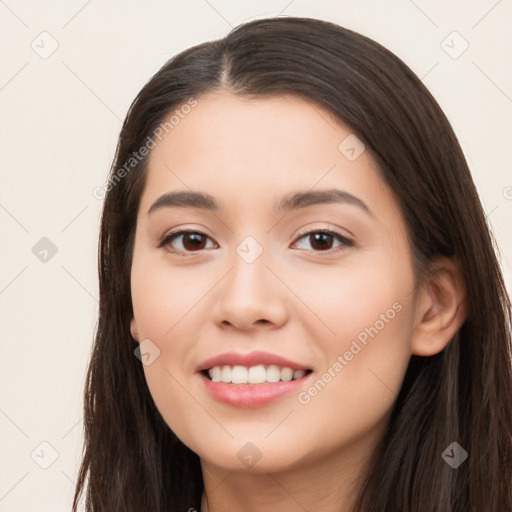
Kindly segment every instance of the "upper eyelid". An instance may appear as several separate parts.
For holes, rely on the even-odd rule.
[[[314,232],[331,232],[348,240],[353,240],[356,236],[347,229],[335,225],[331,222],[323,222],[324,226],[311,228],[307,226],[315,223],[311,222],[304,228],[295,233],[295,239],[300,236]],[[206,228],[196,228],[185,227],[181,228],[172,229],[159,238],[161,240],[167,238],[168,236],[175,235],[186,232],[200,233],[213,239],[213,237],[206,232]],[[342,234],[338,231],[345,231],[349,234]]]

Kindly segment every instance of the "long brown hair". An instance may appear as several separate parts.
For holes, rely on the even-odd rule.
[[[223,38],[192,47],[171,59],[154,75],[135,98],[124,121],[105,196],[99,246],[99,319],[85,387],[84,451],[72,511],[85,491],[87,512],[179,512],[199,508],[203,485],[199,457],[177,438],[158,412],[146,384],[141,362],[133,355],[137,345],[128,329],[132,315],[130,276],[138,204],[144,187],[147,157],[137,158],[140,149],[170,114],[209,91],[223,88],[237,95],[261,97],[292,93],[320,103],[350,127],[374,157],[382,177],[396,193],[408,230],[418,277],[436,254],[459,259],[467,287],[468,317],[447,347],[433,357],[412,356],[384,438],[375,451],[373,463],[353,512],[503,512],[512,510],[512,378],[511,307],[496,255],[497,250],[467,164],[449,121],[422,82],[398,57],[371,39],[332,23],[309,18],[281,17],[245,22]],[[468,459],[454,470],[440,455],[454,441],[468,451]]]

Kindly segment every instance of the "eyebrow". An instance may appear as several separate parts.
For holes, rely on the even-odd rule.
[[[295,209],[303,208],[314,205],[344,203],[356,206],[372,217],[374,216],[369,207],[359,198],[346,191],[335,189],[328,189],[324,190],[313,190],[293,192],[279,199],[274,205],[276,212],[288,212]],[[149,215],[154,212],[163,208],[175,207],[188,208],[196,208],[214,212],[219,212],[221,209],[219,204],[214,197],[206,193],[191,191],[174,191],[163,194],[152,204],[147,213]]]

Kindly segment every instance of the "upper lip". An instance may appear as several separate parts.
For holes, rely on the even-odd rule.
[[[219,366],[228,365],[232,366],[237,365],[248,367],[256,366],[261,364],[266,365],[273,365],[290,368],[294,370],[307,370],[311,368],[300,364],[278,355],[262,351],[255,351],[247,354],[236,353],[234,352],[220,354],[203,362],[197,367],[196,371],[200,372],[201,371],[207,370],[215,366]]]

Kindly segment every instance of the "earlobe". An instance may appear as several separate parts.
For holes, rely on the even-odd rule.
[[[132,336],[134,340],[138,342],[139,340],[139,334],[135,318],[132,318],[131,322],[130,323],[130,331]]]
[[[466,288],[463,274],[459,262],[445,257],[438,257],[432,264],[431,272],[419,291],[420,296],[417,301],[416,316],[416,322],[414,328],[411,347],[412,354],[423,356],[431,356],[437,354],[447,346],[466,319],[468,313]]]

